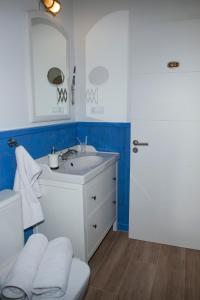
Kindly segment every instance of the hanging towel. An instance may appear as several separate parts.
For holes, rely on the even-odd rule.
[[[24,148],[23,146],[18,146],[15,152],[16,156],[17,166],[15,177],[14,186],[14,190],[21,193],[22,200],[23,220],[24,230],[44,220],[42,209],[38,198],[41,197],[40,186],[39,188],[38,178],[42,171],[40,167],[36,162]]]
[[[70,273],[73,253],[72,246],[70,240],[66,238],[63,237],[50,241],[43,257],[37,273],[34,280],[32,292],[33,294],[32,300],[48,299],[55,299],[61,297],[66,293],[68,281]]]
[[[32,290],[33,281],[42,258],[48,245],[48,240],[44,235],[40,234],[35,234],[30,237],[22,251],[20,253],[14,265],[11,269],[4,283],[1,288],[1,295],[6,299],[32,299],[32,295],[31,288]]]

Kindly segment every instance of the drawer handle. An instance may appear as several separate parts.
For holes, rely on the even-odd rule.
[[[91,226],[94,226],[92,227],[96,229],[98,227],[97,224],[95,224]]]
[[[111,202],[114,204],[116,204],[116,200],[115,200]]]
[[[111,178],[114,180],[112,181],[116,181],[116,177]]]
[[[96,195],[91,197],[93,200],[96,200],[97,196],[96,198]]]

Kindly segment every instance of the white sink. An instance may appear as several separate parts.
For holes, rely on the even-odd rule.
[[[42,169],[42,173],[39,179],[40,181],[45,180],[55,180],[73,183],[84,184],[90,180],[95,176],[101,172],[110,165],[119,159],[119,153],[93,152],[87,152],[85,153],[80,153],[76,154],[70,158],[70,157],[65,161],[59,161],[59,168],[56,170],[51,170],[48,165],[48,155],[36,160],[40,165]]]
[[[104,160],[104,158],[100,156],[84,156],[82,157],[77,157],[70,159],[68,159],[65,163],[64,161],[64,166],[66,171],[68,170],[71,171],[69,170],[79,171],[77,170],[84,171],[82,170],[93,168],[97,166],[103,162]]]

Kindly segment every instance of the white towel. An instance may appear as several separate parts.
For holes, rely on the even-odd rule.
[[[14,186],[14,190],[21,193],[22,200],[23,220],[24,229],[28,228],[44,220],[42,209],[38,198],[41,197],[40,186],[39,188],[38,178],[42,171],[40,167],[24,148],[22,145],[16,148],[15,155],[16,153],[17,168],[15,176]]]
[[[44,235],[40,234],[35,234],[30,237],[22,251],[20,253],[13,267],[10,271],[1,289],[1,295],[6,299],[31,299],[32,295],[31,288],[32,290],[33,281],[42,258],[48,245],[48,240]]]
[[[15,263],[18,256],[17,254],[17,256],[13,256],[10,260],[6,261],[4,265],[1,267],[0,272],[0,296],[1,294],[1,289],[4,284],[7,277],[10,271],[13,267]]]
[[[32,300],[46,299],[53,299],[64,296],[66,291],[71,267],[73,252],[71,243],[69,239],[62,237],[54,240],[50,241],[44,255],[33,283],[33,287],[32,291],[33,295]]]

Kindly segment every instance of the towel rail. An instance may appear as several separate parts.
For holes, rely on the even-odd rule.
[[[12,148],[15,147],[19,146],[18,145],[18,144],[17,140],[13,138],[9,138],[8,141],[8,146]]]

